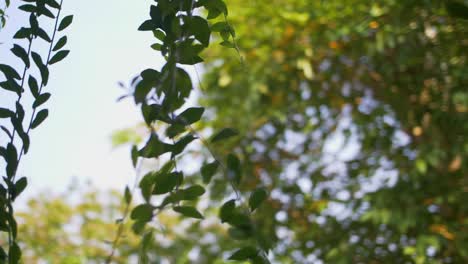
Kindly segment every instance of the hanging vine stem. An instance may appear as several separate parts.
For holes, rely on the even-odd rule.
[[[37,109],[45,103],[50,97],[50,93],[42,93],[43,88],[47,85],[49,74],[49,66],[62,60],[69,54],[69,50],[62,50],[66,43],[66,36],[54,44],[57,32],[66,29],[72,22],[72,16],[65,17],[59,25],[60,16],[63,0],[59,3],[54,0],[30,0],[18,8],[30,14],[29,19],[30,27],[23,27],[14,34],[14,39],[28,39],[27,50],[16,44],[11,50],[14,55],[23,61],[25,65],[21,76],[9,65],[0,64],[0,71],[6,76],[6,81],[0,83],[0,88],[17,93],[18,97],[15,102],[15,112],[5,108],[0,108],[1,112],[0,118],[10,118],[12,129],[11,133],[7,128],[2,126],[2,130],[10,136],[6,148],[0,146],[0,154],[6,162],[6,177],[3,177],[5,185],[0,184],[0,212],[1,217],[0,222],[8,232],[8,248],[7,252],[0,246],[0,262],[6,261],[11,264],[20,262],[21,250],[17,243],[17,225],[14,215],[13,202],[23,192],[27,185],[27,178],[23,177],[16,181],[17,171],[23,155],[28,152],[30,144],[30,131],[40,125],[48,117],[48,110],[44,109],[36,114]],[[26,79],[29,75],[28,83],[33,99],[31,118],[25,127],[23,126],[25,114],[25,109],[21,103],[25,93]],[[33,41],[37,38],[41,38],[50,44],[45,64],[39,54],[32,51]],[[40,26],[38,20],[39,16],[45,16],[55,20],[52,38]],[[38,68],[41,76],[41,83],[39,86],[37,80],[28,72],[33,61]],[[21,149],[18,142],[14,142],[17,134],[21,140]],[[56,17],[49,8],[57,9]],[[22,80],[19,85],[16,80]]]

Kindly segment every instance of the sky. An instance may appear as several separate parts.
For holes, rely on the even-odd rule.
[[[127,147],[113,148],[111,144],[111,136],[114,131],[135,125],[141,120],[137,108],[130,99],[119,102],[115,100],[125,92],[117,86],[118,81],[127,82],[140,71],[149,67],[158,68],[162,65],[162,58],[149,47],[153,42],[151,34],[137,31],[138,26],[148,17],[149,4],[145,1],[130,1],[126,0],[98,1],[85,0],[79,1],[65,0],[62,11],[64,15],[74,14],[74,21],[71,27],[67,29],[68,43],[66,48],[72,51],[64,61],[51,66],[51,77],[45,91],[52,93],[52,98],[45,104],[49,111],[49,118],[38,128],[31,132],[31,149],[21,162],[18,175],[28,177],[29,182],[26,197],[41,190],[62,191],[76,179],[80,182],[90,181],[98,188],[114,188],[123,189],[126,184],[133,181],[134,173]],[[12,46],[11,37],[21,25],[27,24],[27,17],[17,11],[15,4],[20,1],[14,1],[7,12],[9,16],[6,27],[0,34],[0,63],[14,65],[18,72],[22,71],[23,64],[8,51]],[[0,91],[0,106],[8,105],[16,99],[11,92]],[[5,134],[0,134],[0,142],[4,143]]]

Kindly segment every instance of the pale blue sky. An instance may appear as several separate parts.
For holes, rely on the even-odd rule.
[[[46,188],[56,191],[64,190],[74,176],[82,181],[91,179],[94,184],[103,188],[115,187],[121,189],[134,177],[127,148],[113,149],[110,143],[110,136],[114,130],[136,124],[140,119],[136,108],[130,100],[118,103],[115,101],[124,92],[116,86],[118,81],[127,81],[143,69],[150,67],[159,68],[162,62],[161,58],[149,47],[153,42],[151,34],[136,31],[139,24],[148,16],[149,2],[121,0],[105,1],[85,1],[65,0],[63,10],[65,15],[74,14],[74,22],[67,32],[69,41],[66,48],[72,50],[68,58],[51,69],[51,78],[46,90],[52,92],[52,97],[46,104],[50,111],[49,117],[43,125],[32,132],[32,143],[30,151],[21,163],[19,174],[29,177],[30,187],[27,191],[29,195]],[[8,42],[14,32],[28,20],[17,11],[14,3],[8,10],[9,18],[6,28],[0,33],[0,42],[4,42],[0,47],[0,63],[13,63],[19,71],[22,67],[18,60],[10,55],[11,42]],[[15,99],[0,90],[0,105],[11,102]]]

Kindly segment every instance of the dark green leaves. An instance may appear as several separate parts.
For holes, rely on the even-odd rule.
[[[21,27],[17,32],[16,32],[13,38],[18,39],[27,39],[31,37],[31,33],[32,33],[30,28]]]
[[[21,80],[21,78],[19,74],[17,73],[15,69],[8,65],[2,64],[0,64],[0,71],[3,72],[3,73],[7,79],[14,79]]]
[[[235,200],[233,199],[224,203],[220,209],[219,216],[221,220],[223,223],[228,221],[232,216],[235,212],[236,207]]]
[[[193,185],[195,186],[191,186],[183,190],[181,190],[181,192],[183,195],[183,200],[194,200],[201,196],[205,193],[205,189],[202,186],[198,185]]]
[[[446,7],[448,12],[451,16],[464,19],[468,19],[468,6],[467,6],[461,2],[454,0],[450,0],[446,2]]]
[[[40,106],[46,102],[48,101],[51,96],[51,94],[49,93],[46,93],[39,95],[36,99],[33,104],[33,108],[36,108]]]
[[[19,196],[25,189],[27,186],[27,178],[23,177],[19,179],[15,184],[14,190],[12,195],[12,199],[15,200],[15,198]]]
[[[190,206],[177,206],[173,208],[174,211],[179,213],[183,215],[184,216],[193,218],[202,219],[204,218],[202,214],[195,208]]]
[[[130,216],[132,219],[144,222],[147,222],[151,220],[153,216],[153,212],[154,208],[151,204],[143,204],[139,205],[133,209]]]
[[[181,184],[183,180],[183,174],[180,172],[172,172],[170,173],[164,172],[160,173],[156,173],[155,176],[155,185],[153,190],[153,194],[159,195],[160,194],[164,194],[172,191],[177,186]]]
[[[39,69],[41,76],[43,85],[47,85],[49,76],[49,71],[46,65],[43,63],[41,58],[39,54],[35,52],[32,52],[32,56],[33,60]]]
[[[126,204],[130,204],[130,203],[132,199],[132,194],[129,188],[127,187],[129,186],[126,186],[124,194],[124,199]]]
[[[61,22],[58,28],[58,31],[61,31],[65,29],[72,23],[73,19],[73,15],[69,15],[69,16],[64,17]]]
[[[233,154],[229,154],[227,158],[227,176],[229,180],[235,182],[233,183],[239,184],[241,180],[241,173],[242,175],[241,168],[241,163],[237,156]]]
[[[48,116],[48,110],[46,109],[42,109],[44,110],[39,111],[34,119],[34,120],[31,125],[32,130],[33,129],[39,126]]]
[[[8,109],[4,108],[0,108],[0,118],[9,118],[15,115],[15,113]]]
[[[189,125],[194,123],[200,120],[204,112],[204,108],[202,107],[193,107],[187,109],[178,116],[176,117],[177,121],[181,122],[186,125]]]
[[[13,144],[9,143],[8,144],[6,150],[5,157],[4,157],[7,163],[6,171],[7,173],[8,178],[10,178],[15,174],[18,163],[18,153],[15,146]]]
[[[211,31],[207,21],[203,18],[198,16],[194,16],[190,18],[187,17],[186,21],[185,21],[188,27],[189,32],[194,35],[197,40],[202,44],[208,47],[211,33]]]
[[[64,59],[70,52],[69,50],[63,50],[58,52],[50,59],[49,64],[51,65],[60,61]]]
[[[244,247],[238,250],[234,253],[227,259],[232,260],[238,260],[240,261],[247,260],[254,257],[258,254],[258,250],[256,248],[249,246],[245,247]]]
[[[30,75],[28,80],[28,84],[32,94],[36,99],[39,95],[39,89],[37,81],[32,75]]]
[[[9,264],[17,264],[21,258],[22,253],[20,248],[16,242],[12,242],[14,243],[10,246],[8,256]]]
[[[257,188],[251,195],[249,199],[249,205],[251,209],[251,211],[253,211],[258,208],[263,201],[268,197],[268,195],[267,191],[263,188]]]
[[[60,38],[55,45],[53,49],[53,51],[57,51],[59,50],[66,45],[67,41],[67,38],[68,37],[64,36]]]
[[[219,166],[219,162],[217,161],[215,161],[210,163],[204,164],[201,168],[201,172],[202,178],[204,183],[207,184],[209,183],[216,172]]]
[[[13,54],[22,60],[28,69],[30,66],[30,62],[29,57],[26,51],[20,46],[16,44],[14,44],[14,46],[11,50]]]
[[[224,128],[211,138],[211,141],[212,143],[230,138],[234,136],[238,135],[238,131],[234,129],[230,128]]]
[[[149,139],[145,146],[139,151],[140,155],[141,156],[147,158],[156,158],[163,154],[172,150],[172,145],[164,143],[165,142],[160,141],[157,135],[156,134],[152,134]]]

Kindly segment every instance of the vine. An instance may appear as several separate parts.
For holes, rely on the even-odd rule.
[[[206,185],[216,173],[222,171],[235,194],[235,199],[231,199],[220,206],[219,213],[220,221],[229,225],[232,233],[241,234],[236,238],[246,240],[245,246],[234,251],[228,259],[241,261],[250,260],[254,263],[269,263],[267,255],[270,247],[256,230],[256,224],[251,217],[254,212],[269,195],[264,188],[253,189],[247,203],[239,187],[242,181],[242,162],[233,151],[223,158],[214,151],[211,145],[218,144],[237,135],[237,130],[230,128],[225,128],[215,134],[209,139],[204,139],[192,126],[202,118],[205,109],[201,107],[184,108],[184,103],[194,88],[189,74],[179,65],[194,65],[203,61],[199,54],[209,46],[211,34],[216,31],[222,40],[221,45],[235,49],[243,63],[235,38],[235,32],[227,20],[228,12],[226,4],[221,0],[157,0],[155,5],[151,5],[150,18],[142,23],[138,30],[152,32],[158,42],[150,46],[161,53],[166,62],[159,71],[155,69],[146,69],[132,82],[134,87],[132,94],[135,103],[141,107],[141,113],[150,134],[145,144],[139,147],[133,146],[131,154],[134,166],[142,159],[152,159],[163,160],[168,157],[168,161],[160,168],[143,176],[138,185],[145,203],[138,205],[130,212],[126,209],[120,223],[107,263],[111,263],[127,214],[134,222],[132,228],[135,233],[142,235],[141,250],[141,262],[145,262],[145,250],[151,240],[153,232],[146,227],[159,213],[168,208],[184,217],[202,220],[204,215],[193,205],[205,192],[205,187],[200,184],[188,184],[184,182],[184,173],[179,170],[177,157],[182,154],[189,144],[198,139],[208,150],[215,161],[201,165],[202,182]],[[125,202],[130,205],[132,194],[127,186],[125,193]],[[160,203],[154,203],[152,197],[162,197]],[[199,15],[204,11],[208,14],[206,18]]]
[[[29,14],[29,26],[20,28],[16,33],[13,38],[27,43],[24,47],[19,44],[14,44],[11,52],[25,64],[21,75],[11,65],[0,64],[0,70],[6,79],[0,83],[0,87],[6,91],[16,93],[17,97],[14,111],[6,107],[0,107],[0,119],[10,119],[10,128],[1,124],[2,133],[6,134],[8,139],[5,147],[0,146],[0,155],[5,161],[5,175],[0,186],[0,232],[6,233],[9,243],[5,246],[0,244],[0,263],[19,263],[22,253],[18,244],[17,225],[14,214],[14,202],[27,186],[27,177],[16,180],[18,167],[23,156],[28,153],[30,146],[30,131],[40,126],[48,116],[48,110],[42,107],[50,99],[51,94],[42,90],[49,82],[49,66],[61,61],[69,54],[69,50],[63,49],[67,42],[67,37],[63,36],[56,42],[57,33],[67,28],[72,22],[74,16],[67,16],[60,20],[63,0],[59,3],[54,0],[28,0],[26,4],[19,6],[19,9]],[[45,59],[37,52],[33,51],[33,43],[40,39],[50,44]],[[25,95],[26,79],[33,102],[30,111],[30,119],[26,118],[25,104],[21,101]],[[53,21],[54,27],[51,36],[42,28],[39,19],[43,17]],[[40,77],[40,81],[33,75],[31,59],[37,67]],[[16,139],[17,134],[20,140]]]

